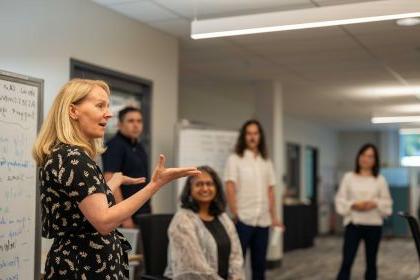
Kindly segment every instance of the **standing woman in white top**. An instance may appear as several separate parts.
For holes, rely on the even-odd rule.
[[[365,279],[370,280],[377,279],[377,254],[382,232],[383,219],[392,214],[392,201],[387,183],[384,177],[378,173],[380,164],[377,148],[372,144],[365,144],[359,151],[356,158],[355,168],[354,172],[349,172],[344,175],[335,199],[336,212],[344,217],[345,232],[344,239],[342,264],[337,279],[342,280],[350,279],[351,269],[355,257],[361,240],[365,241],[366,265]]]
[[[235,149],[235,154],[230,155],[227,161],[225,169],[226,194],[228,205],[236,225],[244,256],[248,247],[250,249],[251,257],[252,280],[265,280],[266,258],[268,245],[269,227],[284,227],[278,218],[274,192],[275,180],[275,175],[272,163],[268,156],[263,129],[260,123],[256,120],[249,120],[242,126]]]

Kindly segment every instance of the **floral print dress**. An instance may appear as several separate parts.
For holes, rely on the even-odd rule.
[[[100,169],[82,148],[66,144],[59,144],[54,149],[44,165],[40,168],[42,228],[42,236],[46,238],[54,238],[53,244],[48,254],[45,267],[45,279],[128,279],[128,263],[127,252],[132,248],[122,234],[116,230],[105,236],[96,231],[79,209],[78,205],[87,196],[96,193],[102,193],[106,195],[109,208],[116,204],[112,192],[106,184]]]

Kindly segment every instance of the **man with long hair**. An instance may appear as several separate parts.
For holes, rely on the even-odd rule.
[[[275,178],[272,162],[268,157],[264,134],[261,124],[256,120],[249,120],[242,126],[235,149],[235,153],[230,156],[226,164],[225,176],[226,186],[226,194],[228,205],[236,225],[244,256],[246,255],[246,250],[249,246],[251,254],[252,280],[261,280],[265,279],[265,266],[268,243],[269,225],[283,227],[279,221],[275,204],[275,196],[274,192]]]

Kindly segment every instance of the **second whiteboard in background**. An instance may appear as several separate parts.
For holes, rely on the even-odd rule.
[[[223,176],[226,160],[233,151],[239,134],[238,131],[220,130],[196,127],[181,127],[178,129],[177,156],[177,166],[198,166],[207,165],[213,168],[217,172],[223,182]],[[182,191],[186,178],[177,181],[177,195],[176,200],[178,206],[179,196]]]

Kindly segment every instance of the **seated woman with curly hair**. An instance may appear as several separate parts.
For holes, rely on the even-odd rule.
[[[202,173],[196,177],[189,176],[181,195],[181,208],[176,214],[171,222],[168,232],[169,240],[168,265],[164,276],[177,280],[219,280],[223,279],[236,280],[245,279],[243,269],[243,257],[241,247],[234,224],[225,212],[226,203],[220,179],[214,170],[207,166],[196,168]]]

